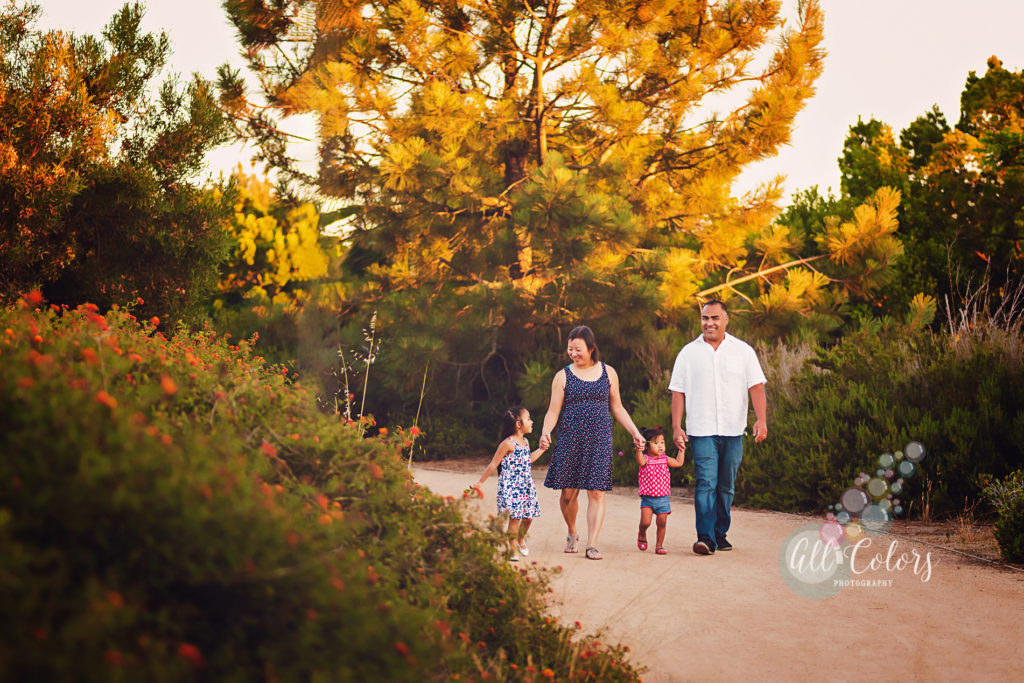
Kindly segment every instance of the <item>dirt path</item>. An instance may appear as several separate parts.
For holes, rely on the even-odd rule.
[[[605,560],[589,561],[578,555],[564,554],[565,526],[558,509],[557,492],[543,488],[541,473],[534,472],[543,516],[535,521],[529,539],[530,559],[565,570],[553,579],[552,613],[568,624],[579,620],[587,633],[602,632],[609,641],[630,645],[634,663],[648,667],[644,681],[732,680],[736,679],[853,681],[867,679],[1021,681],[1021,618],[1024,613],[1024,573],[975,562],[941,549],[890,536],[879,537],[861,555],[861,574],[851,577],[874,585],[848,585],[829,598],[812,599],[795,594],[782,579],[778,559],[784,541],[807,521],[785,514],[735,510],[730,538],[736,550],[707,557],[695,556],[690,549],[695,534],[692,502],[674,498],[666,539],[667,556],[638,551],[635,543],[639,511],[636,495],[626,490],[609,493],[600,547]],[[484,465],[470,473],[441,468],[416,467],[415,479],[438,494],[458,496],[477,479]],[[917,576],[912,569],[870,569],[868,561],[879,551],[883,559],[895,539],[895,557],[916,550],[922,559],[930,552],[931,576],[923,582],[924,561]],[[496,478],[484,487],[485,499],[471,504],[477,515],[494,514]],[[581,552],[585,536],[585,503],[580,501]]]

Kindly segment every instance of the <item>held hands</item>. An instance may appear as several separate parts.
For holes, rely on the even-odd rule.
[[[685,452],[687,442],[688,438],[684,430],[677,426],[674,430],[673,442],[681,452]]]
[[[549,433],[543,433],[540,439],[539,444],[539,449],[545,450],[550,447],[551,441],[551,437]]]
[[[645,450],[646,444],[645,440],[642,435],[638,430],[637,432],[633,434],[633,441],[636,448],[641,452]]]

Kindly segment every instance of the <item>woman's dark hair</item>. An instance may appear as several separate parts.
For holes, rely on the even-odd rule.
[[[641,428],[641,433],[646,443],[648,444],[659,436],[665,437],[665,433],[662,427],[658,426],[659,427],[647,428],[648,427]],[[646,446],[645,451],[646,453]]]
[[[589,327],[581,325],[574,328],[569,334],[568,341],[575,339],[580,339],[584,342],[591,354],[591,359],[596,363],[600,361],[600,356],[596,341],[595,335]]]
[[[504,414],[503,417],[501,433],[502,433],[502,440],[514,435],[518,429],[518,425],[522,414],[526,409],[520,405],[510,407]]]

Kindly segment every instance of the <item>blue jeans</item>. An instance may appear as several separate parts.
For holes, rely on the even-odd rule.
[[[742,436],[689,436],[689,442],[696,476],[695,495],[695,515],[698,540],[705,541],[714,550],[717,546],[717,541],[725,539],[731,523],[730,511],[734,496],[735,477],[742,458],[743,443]]]

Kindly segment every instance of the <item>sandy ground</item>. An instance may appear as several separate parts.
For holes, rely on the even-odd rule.
[[[534,471],[543,516],[535,520],[529,537],[530,559],[564,570],[553,578],[550,609],[563,623],[581,622],[585,633],[601,632],[606,640],[629,645],[633,663],[647,668],[644,681],[733,680],[737,679],[850,681],[881,678],[928,681],[1024,681],[1024,625],[1024,573],[976,561],[901,537],[882,536],[862,555],[860,579],[876,585],[847,586],[831,597],[816,600],[798,595],[782,581],[778,556],[786,538],[809,520],[780,513],[734,510],[730,540],[736,549],[704,557],[691,553],[695,537],[693,503],[674,496],[665,544],[670,554],[655,556],[653,528],[649,531],[650,550],[640,553],[635,542],[640,508],[634,491],[623,489],[607,494],[607,512],[600,543],[603,561],[587,561],[582,552],[586,539],[585,504],[581,498],[579,555],[564,554],[566,530],[558,508],[558,492],[543,488],[543,472]],[[414,468],[415,479],[438,494],[458,496],[479,478],[480,468],[461,472],[441,464]],[[895,539],[897,555],[917,550],[922,559],[931,553],[931,575],[925,582],[909,568],[870,570],[867,561],[878,551],[884,556]],[[496,477],[484,486],[485,500],[470,503],[472,513],[482,516],[494,513]]]

